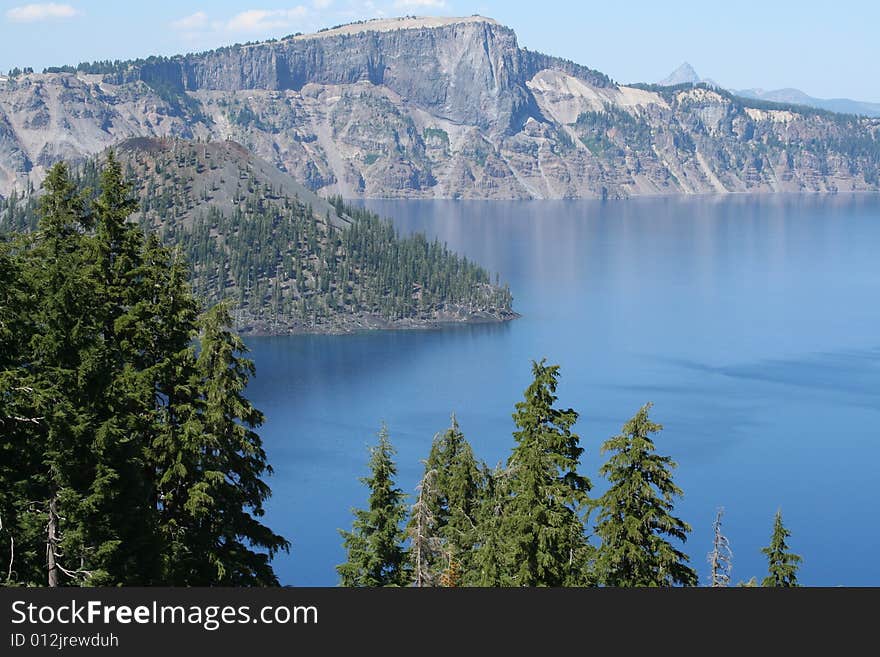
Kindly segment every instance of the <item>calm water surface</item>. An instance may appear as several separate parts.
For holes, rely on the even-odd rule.
[[[641,199],[622,202],[368,202],[370,208],[393,219],[402,231],[424,231],[502,275],[510,284],[521,319],[505,324],[427,331],[248,339],[259,372],[248,393],[268,417],[262,433],[275,472],[267,522],[294,542],[292,552],[275,560],[283,584],[335,585],[335,565],[345,559],[337,529],[351,527],[350,508],[364,504],[367,495],[357,478],[366,474],[367,449],[384,420],[398,449],[399,485],[412,493],[432,438],[455,413],[479,457],[493,464],[506,457],[512,444],[512,409],[530,380],[530,359],[546,358],[561,365],[560,403],[581,412],[577,428],[586,451],[582,469],[601,491],[599,446],[647,401],[654,401],[653,419],[666,427],[656,439],[658,449],[678,461],[676,480],[686,493],[675,510],[695,528],[685,548],[705,583],[715,508],[725,506],[725,529],[734,553],[734,582],[764,575],[767,568],[760,548],[768,543],[775,511],[782,508],[793,549],[804,556],[800,579],[810,585],[880,585],[878,502],[880,483],[880,265],[880,196],[787,196],[772,198]]]

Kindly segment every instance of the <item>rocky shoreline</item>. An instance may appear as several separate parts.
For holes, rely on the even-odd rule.
[[[501,324],[518,319],[522,315],[513,311],[492,312],[486,311],[475,311],[469,314],[438,313],[431,317],[390,320],[374,315],[343,315],[320,319],[316,322],[302,323],[280,322],[276,324],[262,321],[249,322],[245,321],[236,323],[236,329],[244,336],[325,335],[346,335],[369,331],[390,330],[434,330],[458,326],[468,326],[484,324]]]

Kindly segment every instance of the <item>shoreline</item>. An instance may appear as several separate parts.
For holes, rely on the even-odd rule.
[[[267,327],[252,324],[235,328],[241,337],[277,337],[307,335],[330,335],[335,336],[352,335],[380,331],[413,331],[440,330],[460,326],[470,326],[492,324],[502,325],[523,317],[520,313],[510,311],[499,315],[487,313],[481,315],[475,314],[460,318],[452,318],[385,320],[375,317],[360,318],[338,324],[328,322],[328,326],[288,326],[280,330],[272,330]]]

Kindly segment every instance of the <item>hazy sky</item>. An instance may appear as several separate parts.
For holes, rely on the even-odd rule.
[[[619,82],[658,81],[686,59],[701,74],[731,89],[796,87],[816,97],[847,97],[880,103],[880,38],[880,4],[877,0],[822,2],[811,0],[743,0],[721,3],[704,0],[568,2],[549,0],[525,2],[442,0],[151,0],[60,0],[50,3],[31,3],[21,0],[0,0],[0,72],[18,66],[42,67],[102,59],[125,59],[156,54],[173,54],[316,29],[365,18],[402,15],[488,15],[515,29],[521,46],[561,56],[604,72]]]

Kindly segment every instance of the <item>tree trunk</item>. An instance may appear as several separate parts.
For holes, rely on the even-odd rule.
[[[48,587],[59,587],[59,570],[56,559],[58,540],[58,527],[57,496],[53,494],[49,501],[49,512],[47,537],[48,577]]]

